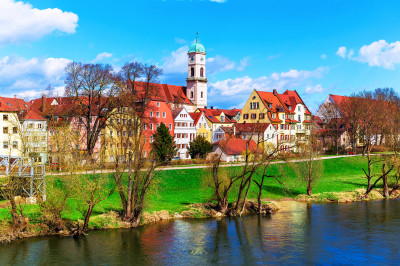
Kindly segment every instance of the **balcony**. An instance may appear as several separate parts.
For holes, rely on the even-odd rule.
[[[185,80],[190,81],[200,81],[207,82],[208,80],[207,78],[203,77],[189,77]]]
[[[296,133],[300,134],[304,134],[308,131],[306,129],[302,128],[300,129],[296,129]]]

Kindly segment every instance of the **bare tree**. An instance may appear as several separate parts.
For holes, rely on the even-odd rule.
[[[145,148],[149,144],[144,126],[152,120],[148,113],[152,110],[151,100],[158,94],[156,82],[163,71],[152,65],[145,65],[138,63],[127,63],[121,69],[120,74],[122,82],[118,98],[118,107],[125,110],[123,116],[119,115],[114,119],[127,119],[125,124],[120,130],[130,132],[125,137],[122,131],[119,135],[119,139],[126,137],[126,145],[121,151],[126,160],[122,161],[117,161],[114,177],[122,204],[123,208],[123,219],[131,222],[133,227],[139,225],[144,206],[148,192],[154,184],[155,170],[159,164]],[[124,185],[123,172],[127,170],[128,174],[127,186]]]
[[[114,99],[117,89],[120,84],[118,76],[114,74],[111,66],[98,64],[85,64],[73,62],[66,66],[66,95],[70,97],[76,107],[74,114],[77,117],[82,118],[85,130],[86,144],[86,149],[87,155],[92,156],[93,151],[101,133],[104,129],[114,107]]]

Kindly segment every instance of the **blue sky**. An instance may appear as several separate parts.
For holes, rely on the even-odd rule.
[[[32,0],[28,1],[0,0],[0,95],[5,96],[17,95],[24,98],[39,97],[50,84],[57,94],[63,92],[64,66],[71,61],[110,63],[117,69],[126,62],[134,60],[158,65],[165,70],[161,82],[177,85],[185,85],[187,47],[195,38],[195,32],[200,31],[200,39],[207,51],[207,70],[209,81],[209,105],[221,107],[242,107],[253,88],[269,91],[276,88],[280,93],[287,89],[296,89],[311,109],[315,110],[328,94],[350,94],[364,89],[372,90],[378,87],[392,87],[400,91],[400,15],[400,1],[358,1],[326,0],[322,1],[280,0],[245,1],[233,0],[218,1],[196,0],[150,0],[120,1]]]

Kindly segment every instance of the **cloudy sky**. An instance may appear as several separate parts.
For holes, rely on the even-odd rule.
[[[209,80],[209,105],[224,107],[241,107],[253,89],[270,91],[276,88],[280,93],[287,89],[296,89],[313,111],[330,93],[347,95],[364,89],[371,90],[380,87],[392,87],[400,92],[400,1],[304,0],[136,0],[132,1],[70,0],[0,0],[0,96],[17,96],[26,98],[39,97],[50,85],[56,93],[62,93],[64,84],[64,66],[71,61],[110,63],[117,69],[126,62],[134,60],[159,65],[165,71],[161,82],[177,85],[185,85],[188,46],[195,38],[195,32],[200,32],[200,39],[207,51],[207,72]]]

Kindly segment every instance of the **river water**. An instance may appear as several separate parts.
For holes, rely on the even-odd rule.
[[[297,202],[281,202],[282,210],[267,217],[251,216],[239,218],[174,220],[163,222],[134,229],[110,230],[89,232],[88,237],[77,239],[66,237],[47,237],[19,240],[6,245],[0,245],[0,265],[150,265],[197,265],[222,264],[242,265],[263,264],[330,264],[335,265],[386,264],[399,264],[400,252],[400,200],[385,200],[384,201],[364,202],[345,204],[309,204]]]

